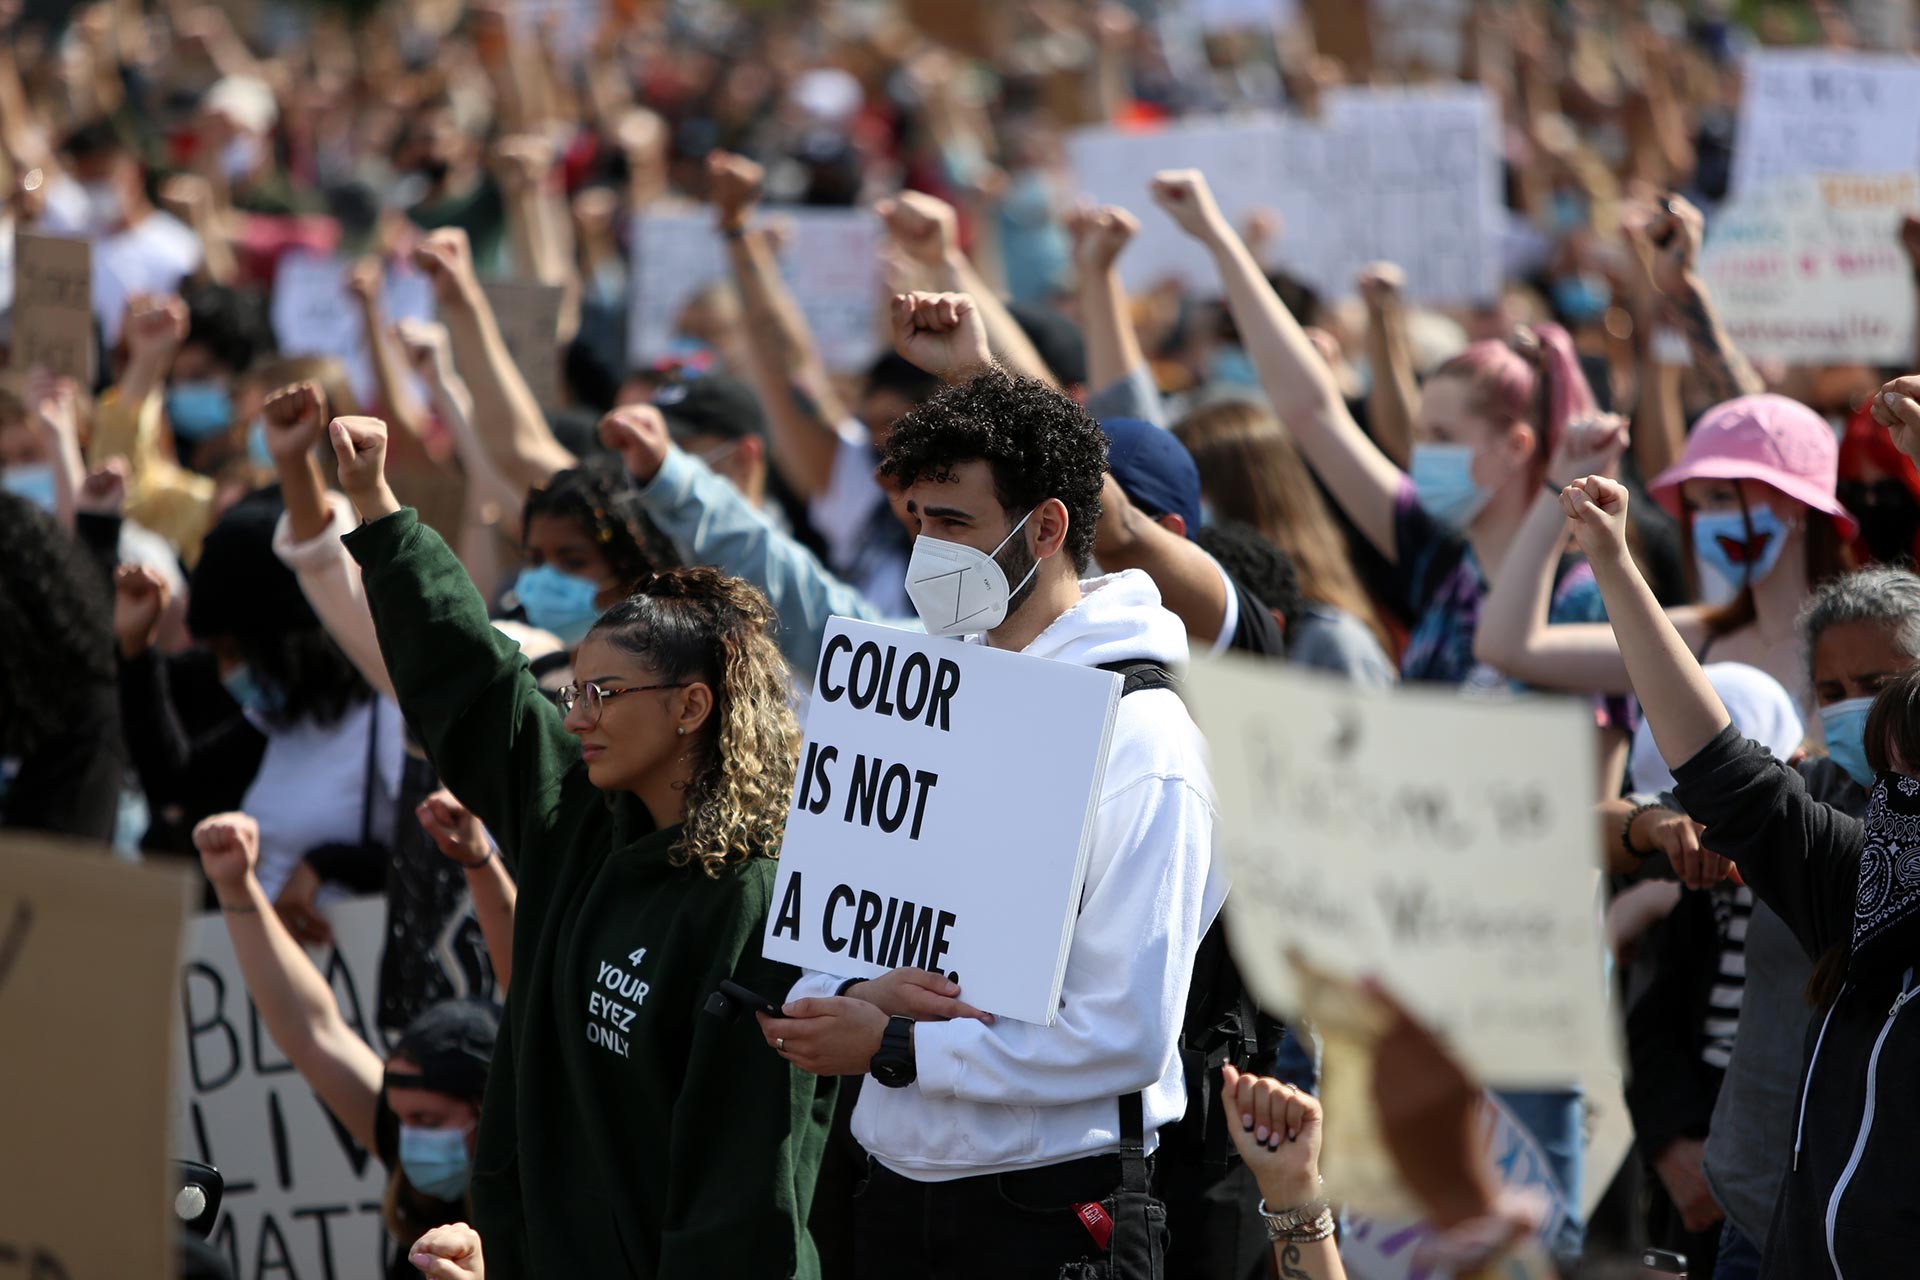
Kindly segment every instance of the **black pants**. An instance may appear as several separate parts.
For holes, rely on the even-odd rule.
[[[1097,1156],[1044,1168],[925,1184],[896,1175],[875,1162],[855,1198],[855,1273],[859,1280],[897,1280],[902,1276],[939,1280],[1158,1280],[1159,1270],[1141,1255],[1165,1256],[1165,1211],[1155,1203],[1148,1212],[1150,1239],[1128,1260],[1116,1260],[1098,1242],[1073,1207],[1081,1203],[1102,1203],[1112,1218],[1122,1173],[1118,1156]]]

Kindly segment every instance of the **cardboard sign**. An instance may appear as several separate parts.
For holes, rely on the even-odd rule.
[[[1887,174],[1913,169],[1920,158],[1920,62],[1901,56],[1806,49],[1770,49],[1751,52],[1743,62],[1743,90],[1731,178],[1731,195],[1740,196],[1787,178],[1805,174]]]
[[[371,362],[361,307],[345,286],[351,261],[345,257],[300,250],[284,254],[277,264],[271,299],[271,321],[281,356],[327,356],[340,359],[346,366],[354,393],[363,405],[371,406],[378,401],[378,386]],[[383,287],[382,312],[388,324],[404,319],[432,320],[437,312],[430,280],[407,265],[391,264]]]
[[[374,1156],[362,1150],[339,1128],[272,1040],[251,1002],[221,914],[205,913],[191,919],[176,992],[163,996],[159,1008],[177,1022],[174,1108],[181,1155],[216,1166],[226,1178],[225,1196],[210,1241],[231,1260],[238,1280],[287,1275],[320,1280],[351,1280],[384,1274],[389,1245],[380,1210],[388,1175]],[[375,896],[339,902],[325,911],[336,937],[333,948],[309,952],[325,976],[348,1024],[384,1056],[388,1047],[376,1025],[378,970],[386,917],[385,899]]]
[[[1234,882],[1227,904],[1229,935],[1241,971],[1262,1005],[1281,1014],[1300,1011],[1304,997],[1288,951],[1339,977],[1374,974],[1444,1039],[1476,1077],[1499,1088],[1556,1087],[1577,1081],[1611,1054],[1595,887],[1597,851],[1591,817],[1594,741],[1591,714],[1572,700],[1491,704],[1410,688],[1381,694],[1281,667],[1223,659],[1194,666],[1187,683],[1189,705],[1210,743],[1219,807],[1219,846]]]
[[[1161,131],[1138,133],[1102,128],[1078,131],[1067,139],[1068,158],[1080,191],[1095,200],[1139,210],[1143,227],[1117,264],[1131,289],[1145,289],[1169,277],[1208,294],[1218,294],[1218,280],[1211,256],[1151,203],[1148,182],[1162,168],[1198,168],[1206,175],[1223,214],[1238,231],[1259,208],[1279,213],[1285,228],[1277,249],[1283,265],[1331,297],[1349,296],[1357,269],[1378,258],[1397,262],[1407,271],[1409,296],[1428,302],[1475,302],[1492,295],[1498,288],[1500,210],[1496,120],[1489,98],[1478,88],[1418,91],[1342,89],[1329,92],[1317,121],[1288,116],[1200,119]]]
[[[1111,673],[834,617],[826,630],[764,948],[768,957],[844,977],[873,977],[904,965],[940,971],[961,984],[963,999],[996,1015],[1052,1024],[1086,873],[1092,828],[1121,682]]]
[[[504,343],[538,404],[544,408],[555,408],[561,403],[560,388],[561,349],[558,334],[565,287],[532,283],[495,281],[483,286]]]
[[[829,367],[841,371],[863,370],[880,353],[879,309],[883,286],[879,253],[884,233],[877,216],[864,209],[782,209],[768,211],[786,225],[788,239],[780,255],[780,271]],[[633,264],[629,341],[630,355],[635,364],[649,364],[671,353],[682,311],[705,287],[733,279],[724,244],[706,211],[638,214],[633,225]]]
[[[21,1276],[89,1280],[175,1275],[175,1220],[166,1099],[172,1008],[169,978],[177,961],[191,880],[179,870],[129,865],[79,843],[11,836],[0,840],[0,1096],[6,1156],[0,1163],[0,1259]]]
[[[96,346],[92,300],[91,245],[86,241],[19,233],[15,237],[10,364],[24,370],[38,366],[76,380],[84,391],[91,391],[96,377]]]
[[[1783,180],[1730,202],[1709,223],[1700,266],[1733,343],[1750,356],[1799,363],[1839,362],[1900,363],[1910,359],[1914,343],[1914,299],[1910,264],[1898,234],[1903,215],[1920,209],[1920,176],[1910,171],[1869,176],[1807,175]]]

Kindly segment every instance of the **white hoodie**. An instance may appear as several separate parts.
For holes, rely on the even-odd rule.
[[[917,1081],[901,1090],[866,1084],[851,1120],[854,1136],[888,1169],[917,1181],[942,1181],[1046,1165],[1118,1150],[1118,1096],[1142,1090],[1149,1151],[1157,1128],[1180,1119],[1187,1100],[1178,1048],[1195,951],[1225,897],[1225,877],[1213,867],[1212,836],[1215,813],[1201,736],[1175,692],[1149,689],[1121,699],[1096,815],[1093,847],[1055,1024],[1050,1027],[1003,1019],[990,1026],[971,1019],[916,1024]],[[1188,655],[1185,629],[1144,572],[1132,570],[1082,582],[1083,599],[1026,646],[1025,654],[1085,666],[1144,659],[1183,669]],[[790,998],[831,995],[842,979],[810,972],[794,987]],[[1045,726],[1008,725],[1008,732],[1045,732]]]

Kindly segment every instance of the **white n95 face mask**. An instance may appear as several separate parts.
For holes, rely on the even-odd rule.
[[[1010,591],[1005,573],[994,557],[1018,534],[1032,515],[1030,511],[991,552],[921,534],[915,539],[906,575],[906,591],[929,635],[952,636],[993,630],[1005,620],[1012,595],[1024,588],[1038,570],[1037,561],[1019,585]]]

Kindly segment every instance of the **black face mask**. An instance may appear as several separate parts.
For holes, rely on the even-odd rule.
[[[445,181],[451,169],[451,163],[441,158],[434,157],[421,160],[416,166],[416,170],[422,174],[430,183],[437,186]]]
[[[1860,522],[1862,538],[1874,562],[1891,565],[1909,562],[1912,558],[1916,535],[1920,533],[1920,504],[1899,480],[1885,479],[1869,483],[1854,481],[1843,482],[1837,486],[1836,496]]]

